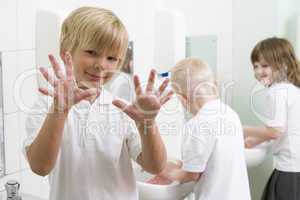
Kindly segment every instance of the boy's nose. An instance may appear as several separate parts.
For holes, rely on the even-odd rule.
[[[97,61],[96,65],[97,65],[100,70],[104,70],[106,67],[106,61],[105,57],[100,57]]]

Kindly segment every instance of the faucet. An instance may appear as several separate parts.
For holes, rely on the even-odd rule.
[[[19,197],[19,191],[20,185],[17,181],[13,180],[9,180],[5,185],[5,187],[7,194],[7,200],[20,200],[22,199],[20,195]]]

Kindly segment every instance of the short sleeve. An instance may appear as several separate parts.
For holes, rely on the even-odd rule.
[[[267,112],[268,113],[267,117],[264,121],[265,125],[269,127],[278,128],[284,128],[286,125],[287,121],[288,101],[288,88],[286,87],[275,87],[270,89],[268,93],[266,106]]]
[[[27,160],[26,148],[31,145],[32,141],[33,142],[37,135],[46,117],[50,107],[51,103],[47,101],[48,97],[42,96],[38,98],[38,99],[27,113],[27,117],[25,123],[26,138],[23,142],[23,153]]]
[[[142,151],[142,148],[139,134],[136,126],[133,120],[129,119],[128,118],[126,125],[126,129],[129,134],[129,135],[127,138],[127,144],[130,156],[133,160],[137,161],[138,156],[139,156]]]
[[[201,172],[205,171],[207,163],[214,149],[216,140],[216,136],[210,132],[208,125],[204,121],[200,121],[190,120],[184,127],[183,133],[182,148],[183,170],[190,172]]]

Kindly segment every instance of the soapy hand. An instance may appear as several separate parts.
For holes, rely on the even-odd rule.
[[[174,181],[176,181],[176,177],[177,173],[176,172],[182,168],[182,161],[179,160],[175,161],[168,161],[166,165],[166,166],[161,173],[155,176],[146,182],[151,184],[166,185],[170,184]]]
[[[44,77],[47,81],[53,88],[53,92],[47,88],[39,88],[39,90],[42,94],[53,97],[54,101],[53,106],[54,111],[62,112],[67,113],[71,107],[79,102],[84,99],[87,99],[95,95],[99,95],[100,91],[99,89],[93,88],[85,90],[79,88],[76,83],[73,73],[73,66],[71,54],[68,52],[66,52],[65,60],[66,74],[63,74],[60,66],[57,61],[53,55],[49,55],[49,59],[55,74],[55,77],[49,74],[45,68],[40,68],[40,71]]]
[[[128,104],[123,101],[119,99],[113,101],[113,104],[122,110],[138,124],[152,124],[154,121],[162,105],[164,105],[171,97],[174,91],[169,91],[165,96],[163,94],[168,84],[169,80],[167,79],[161,84],[157,92],[154,91],[155,74],[156,74],[154,70],[151,70],[147,84],[146,89],[143,93],[141,86],[140,81],[137,75],[134,76],[134,83],[136,95],[136,101],[131,104]]]
[[[246,137],[244,142],[245,148],[250,149],[255,147],[256,146],[261,143],[259,139],[252,137]]]
[[[147,181],[146,182],[146,183],[160,185],[168,185],[172,183],[173,181],[158,175],[156,176],[155,176]]]

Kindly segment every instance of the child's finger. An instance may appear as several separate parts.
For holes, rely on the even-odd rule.
[[[168,94],[161,98],[160,101],[161,105],[163,105],[168,101],[169,101],[172,96],[174,92],[173,91],[169,91]]]
[[[142,90],[140,81],[137,75],[134,75],[134,84],[136,95],[137,96],[141,95],[142,94]]]
[[[45,95],[48,96],[54,97],[54,93],[45,88],[38,88],[39,92],[40,92]]]
[[[154,87],[155,77],[156,72],[154,71],[156,70],[152,69],[149,75],[147,84],[146,88],[146,92],[152,92]]]
[[[112,104],[119,108],[121,110],[125,112],[126,112],[128,105],[128,104],[123,101],[119,99],[115,99],[117,100],[113,100]]]
[[[65,77],[64,76],[58,63],[55,58],[51,53],[49,56],[48,56],[52,66],[55,74],[57,77],[57,78],[61,79]]]
[[[70,53],[68,52],[66,52],[66,57],[65,55],[66,63],[66,75],[68,79],[72,79],[73,77],[73,66],[72,57]]]
[[[169,81],[168,77],[167,80],[166,78],[160,86],[158,92],[159,97],[164,91],[168,85]]]
[[[55,87],[57,83],[57,79],[56,81],[55,78],[49,74],[47,70],[45,68],[41,67],[40,69],[39,67],[41,74],[42,72],[43,77],[54,87]]]
[[[127,114],[131,119],[135,120],[139,118],[137,113],[132,108],[128,103],[126,103],[120,99],[115,99],[117,100],[113,100],[112,104],[114,105]]]

